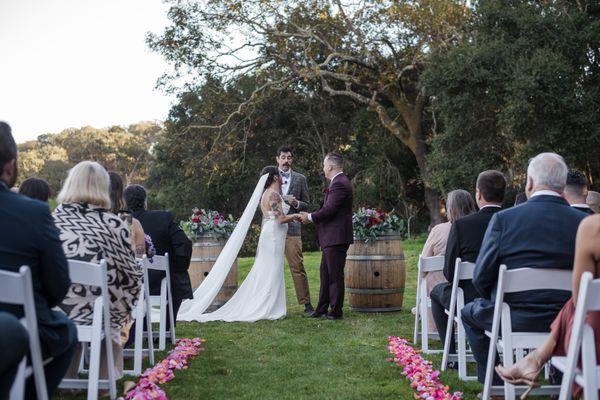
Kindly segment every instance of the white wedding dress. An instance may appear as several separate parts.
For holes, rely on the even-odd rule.
[[[194,299],[184,301],[177,316],[177,320],[206,322],[211,321],[223,321],[232,322],[239,321],[250,322],[279,319],[287,315],[284,276],[284,254],[287,225],[279,223],[276,214],[285,213],[285,204],[279,194],[269,189],[262,193],[266,179],[266,175],[261,178],[247,207],[208,276],[194,292]],[[246,278],[232,298],[219,309],[211,313],[204,313],[218,292],[238,253],[258,204],[259,198],[263,216],[261,230],[254,264]],[[277,212],[271,210],[268,197],[274,194],[277,201]]]

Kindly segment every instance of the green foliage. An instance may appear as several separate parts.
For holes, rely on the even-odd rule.
[[[599,178],[600,162],[595,152],[600,144],[600,115],[597,110],[600,87],[600,22],[598,5],[590,2],[537,2],[484,0],[479,2],[468,39],[447,50],[437,52],[430,67],[424,75],[424,82],[434,96],[433,109],[439,123],[429,159],[434,182],[438,188],[447,191],[460,187],[472,189],[478,172],[487,169],[499,169],[505,173],[514,188],[522,187],[528,158],[542,151],[555,151],[564,156],[570,166],[584,170],[593,184]]]
[[[48,181],[54,194],[59,191],[69,169],[80,161],[89,160],[97,161],[107,169],[119,172],[126,181],[142,182],[146,180],[151,159],[151,146],[162,129],[159,124],[152,122],[142,122],[137,124],[133,124],[126,128],[115,126],[109,128],[99,129],[87,126],[79,129],[69,128],[57,134],[47,134],[39,136],[37,140],[24,143],[19,146],[19,177],[21,181],[31,176],[37,176]]]
[[[397,209],[412,215],[422,212],[423,206],[419,198],[419,183],[414,159],[403,145],[384,131],[378,124],[375,117],[346,99],[334,99],[289,91],[282,91],[258,104],[243,117],[235,117],[229,125],[218,129],[209,128],[228,116],[231,109],[229,105],[241,101],[245,93],[253,90],[256,84],[249,76],[228,86],[213,78],[195,90],[180,95],[178,104],[174,106],[166,123],[166,129],[154,148],[155,161],[151,168],[148,186],[151,190],[150,208],[170,208],[182,219],[187,217],[188,210],[193,207],[217,209],[236,218],[240,216],[264,166],[275,164],[276,149],[283,144],[293,145],[295,158],[293,169],[306,175],[310,193],[310,210],[316,209],[323,198],[322,188],[328,185],[322,175],[322,158],[328,151],[336,150],[344,155],[346,160],[345,170],[354,181],[357,205],[378,206]],[[304,244],[313,250],[316,245],[313,228],[305,227]]]

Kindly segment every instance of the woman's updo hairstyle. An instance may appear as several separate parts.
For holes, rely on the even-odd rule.
[[[279,170],[277,167],[273,166],[267,166],[263,168],[261,172],[261,176],[268,174],[268,177],[265,184],[264,189],[265,189],[271,186],[271,184],[274,182],[276,175],[278,178],[279,174]]]

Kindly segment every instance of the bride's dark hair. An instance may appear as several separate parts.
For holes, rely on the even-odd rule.
[[[263,176],[264,174],[268,174],[268,177],[265,184],[264,189],[268,188],[274,182],[275,178],[275,176],[279,176],[279,170],[277,167],[273,166],[267,166],[262,169],[262,170],[260,175]]]

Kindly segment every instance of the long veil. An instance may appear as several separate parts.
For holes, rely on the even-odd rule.
[[[216,261],[207,277],[194,292],[194,299],[185,300],[182,304],[177,316],[177,320],[186,321],[192,321],[205,312],[219,292],[241,248],[261,199],[268,174],[265,174],[260,178],[246,207],[235,228]]]

